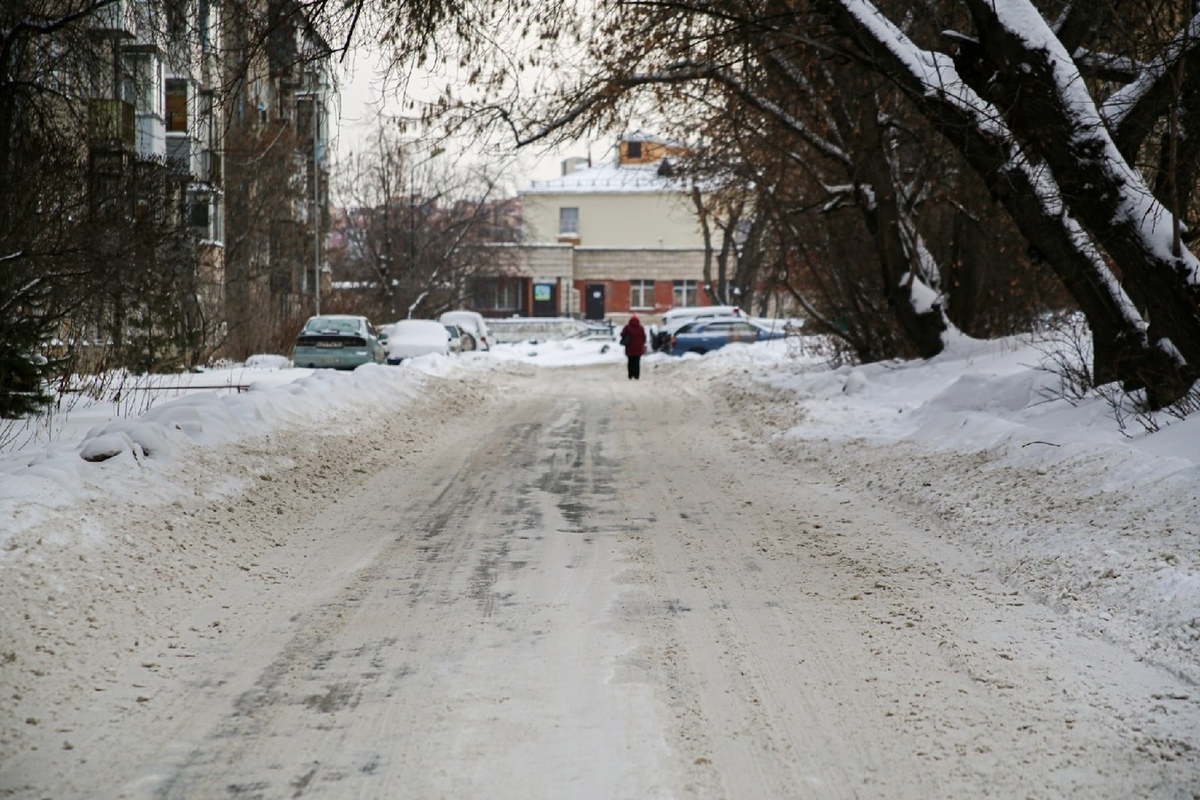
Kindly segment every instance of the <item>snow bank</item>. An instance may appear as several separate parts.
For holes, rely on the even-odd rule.
[[[623,350],[614,340],[563,339],[554,340],[500,344],[492,348],[491,355],[501,360],[523,362],[545,367],[557,367],[614,364],[622,364],[626,360]],[[642,362],[647,363],[651,357]]]
[[[17,533],[45,520],[53,512],[85,500],[159,497],[165,500],[185,490],[194,477],[188,474],[197,449],[267,434],[283,425],[355,428],[368,413],[393,407],[418,395],[427,378],[448,375],[474,362],[437,356],[415,359],[397,367],[369,364],[349,372],[286,369],[283,357],[256,356],[254,369],[234,368],[178,377],[174,385],[160,376],[156,393],[170,397],[202,382],[206,386],[246,386],[245,392],[205,390],[160,401],[146,400],[152,407],[133,418],[122,418],[116,403],[84,403],[70,412],[81,424],[63,424],[53,441],[45,445],[32,438],[31,444],[0,456],[0,520],[0,562],[7,542]]]
[[[1096,635],[1126,642],[1141,655],[1194,682],[1200,682],[1200,442],[1200,416],[1181,420],[1159,415],[1159,432],[1118,427],[1108,402],[1096,396],[1072,403],[1058,396],[1059,377],[1043,367],[1044,355],[1035,347],[1019,339],[984,342],[964,340],[930,361],[873,364],[830,370],[812,360],[753,361],[736,352],[711,354],[707,368],[730,375],[732,366],[770,390],[774,399],[803,407],[800,422],[790,421],[777,441],[801,463],[816,458],[840,480],[888,497],[899,512],[931,520],[1016,588],[1054,608]]]

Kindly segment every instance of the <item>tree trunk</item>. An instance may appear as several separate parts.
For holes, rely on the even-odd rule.
[[[1089,238],[1068,213],[1064,213],[1052,182],[1034,171],[998,118],[998,112],[967,90],[955,65],[942,55],[919,50],[892,25],[862,25],[865,4],[851,0],[817,0],[833,25],[853,42],[873,69],[897,82],[947,140],[956,146],[1012,217],[1031,244],[1039,250],[1084,312],[1094,336],[1094,375],[1098,384],[1119,379],[1129,388],[1145,387],[1151,404],[1159,407],[1182,397],[1190,383],[1170,351],[1152,344],[1145,322]],[[936,74],[938,83],[927,82],[931,74]],[[937,70],[924,71],[933,62]]]
[[[1168,244],[1173,216],[1156,201],[1134,168],[1122,158],[1093,106],[1080,107],[1081,76],[1048,29],[1028,31],[1031,14],[1020,14],[1020,23],[1007,19],[986,0],[967,0],[980,28],[982,52],[997,74],[988,86],[1000,95],[1010,127],[1021,141],[1045,159],[1061,190],[1063,203],[1117,264],[1125,291],[1149,320],[1148,339],[1166,351],[1183,357],[1178,369],[1155,375],[1139,375],[1157,406],[1181,396],[1200,374],[1200,263],[1186,249],[1175,255]],[[1004,102],[1020,96],[1020,102]]]
[[[693,186],[691,192],[692,201],[696,209],[704,243],[704,257],[702,273],[703,288],[712,304],[722,304],[713,289],[712,271],[713,251],[711,230],[708,215],[701,192],[697,186]]]
[[[916,277],[915,256],[906,245],[902,224],[901,212],[875,104],[869,100],[862,105],[859,128],[861,148],[855,169],[856,192],[864,220],[874,239],[882,273],[885,297],[900,327],[922,358],[930,358],[939,354],[944,348],[944,338],[948,325],[940,299],[927,303],[922,303],[915,293],[922,288],[929,290]]]
[[[731,257],[737,259],[735,236],[737,227],[740,217],[740,208],[731,208],[729,215],[722,227],[721,249],[717,257],[717,293],[721,300],[720,305],[741,305],[740,298],[733,298],[730,289],[730,273],[729,264]],[[731,299],[739,302],[730,303]],[[736,264],[734,274],[736,279]]]
[[[750,313],[754,313],[754,290],[757,285],[763,261],[762,241],[765,228],[763,220],[755,214],[750,221],[750,226],[744,243],[737,256],[736,279],[737,285],[748,290],[739,304]],[[761,296],[757,310],[759,315],[765,315],[767,303],[771,293],[769,288]]]

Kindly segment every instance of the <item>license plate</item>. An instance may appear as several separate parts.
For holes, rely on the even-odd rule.
[[[316,346],[320,348],[339,348],[342,346],[340,342],[321,341],[316,343]]]

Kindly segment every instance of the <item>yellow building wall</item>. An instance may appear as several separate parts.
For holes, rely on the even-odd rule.
[[[563,242],[589,247],[653,248],[703,248],[703,241],[695,212],[689,197],[683,194],[668,195],[652,193],[638,194],[528,194],[523,196],[526,243],[548,243]],[[579,208],[578,238],[559,238],[559,210],[563,207]]]

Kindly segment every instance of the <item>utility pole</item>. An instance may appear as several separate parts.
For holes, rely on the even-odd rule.
[[[314,249],[315,313],[318,317],[321,313],[321,268],[320,235],[322,217],[319,200],[319,143],[320,101],[321,97],[318,74],[314,71],[313,103],[312,107],[313,113],[312,125],[313,131],[313,185],[314,189],[313,198],[314,220],[313,243]]]

